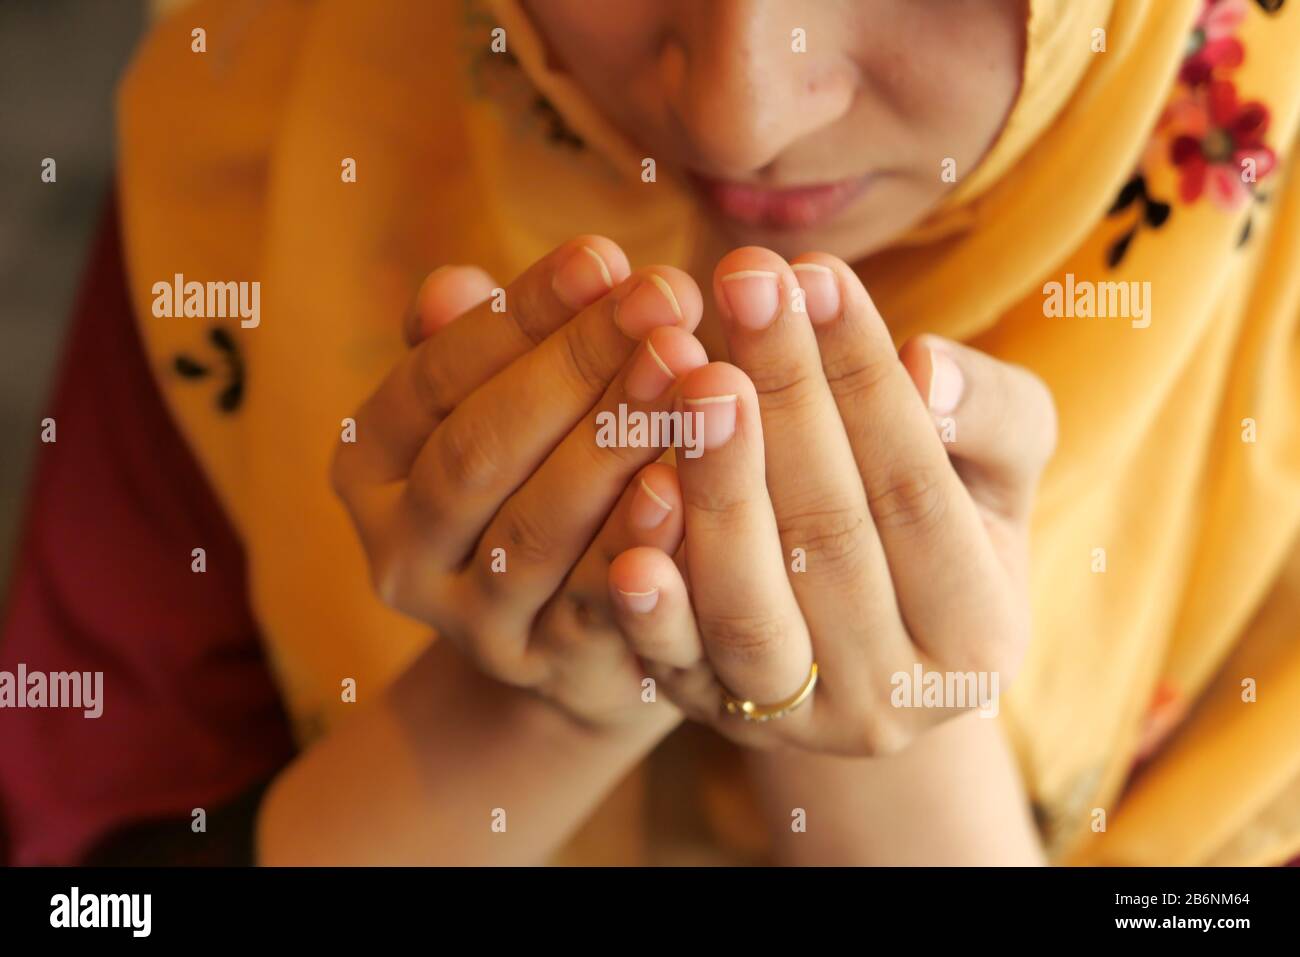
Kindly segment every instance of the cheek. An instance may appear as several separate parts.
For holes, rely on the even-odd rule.
[[[995,142],[1014,104],[1018,90],[1020,73],[1014,64],[981,65],[971,63],[971,69],[953,81],[946,93],[935,100],[931,110],[935,122],[929,135],[936,147],[951,142],[951,149],[944,154],[963,158],[970,163],[980,158]]]
[[[906,128],[906,138],[917,152],[911,159],[931,170],[936,157],[955,157],[963,165],[975,162],[997,137],[1017,97],[1021,78],[1026,24],[1026,0],[926,0],[908,5],[909,14],[896,24],[897,43],[891,55],[873,57],[869,67],[873,83]]]

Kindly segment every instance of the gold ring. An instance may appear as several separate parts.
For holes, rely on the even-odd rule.
[[[814,660],[807,677],[801,688],[788,698],[770,705],[760,705],[750,700],[740,700],[723,689],[723,707],[726,713],[739,716],[744,720],[761,722],[781,718],[798,707],[810,697],[816,685],[818,677],[818,665]]]

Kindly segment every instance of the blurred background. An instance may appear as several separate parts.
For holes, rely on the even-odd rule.
[[[0,589],[0,604],[5,600],[30,466],[39,440],[39,425],[58,359],[64,330],[102,203],[110,187],[114,149],[112,97],[118,80],[147,24],[152,5],[145,0],[0,0],[0,217]],[[41,181],[41,163],[47,156],[57,160],[57,182],[48,184]]]

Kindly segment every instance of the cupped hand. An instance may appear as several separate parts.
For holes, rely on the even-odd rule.
[[[610,559],[634,545],[675,551],[682,535],[680,496],[673,468],[655,463],[662,450],[652,447],[602,447],[597,441],[596,415],[603,410],[669,411],[681,377],[708,361],[692,333],[701,318],[702,297],[695,283],[682,271],[661,265],[631,272],[623,252],[606,238],[584,235],[564,244],[528,269],[501,292],[489,275],[473,267],[444,267],[425,280],[404,328],[412,348],[355,415],[357,441],[339,446],[331,475],[366,548],[375,589],[390,606],[427,623],[469,655],[481,670],[506,683],[535,689],[581,720],[598,725],[680,718],[671,705],[647,708],[640,693],[644,674],[613,623],[606,584]]]
[[[926,728],[975,705],[989,713],[1019,667],[1030,635],[1027,588],[1028,521],[1038,479],[1055,445],[1055,416],[1049,392],[1035,375],[955,343],[925,335],[896,352],[885,324],[856,274],[837,258],[815,252],[788,263],[768,250],[749,246],[726,255],[716,270],[713,289],[734,364],[714,363],[685,375],[677,399],[680,409],[703,414],[706,451],[699,458],[678,460],[686,539],[676,562],[665,549],[638,546],[620,555],[610,568],[610,593],[624,632],[659,687],[689,715],[748,745],[785,745],[844,756],[895,753]],[[932,674],[941,682],[939,697],[924,693]]]

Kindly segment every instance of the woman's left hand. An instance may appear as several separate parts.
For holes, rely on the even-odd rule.
[[[971,706],[997,707],[986,700],[952,700],[952,689],[1004,691],[1023,659],[1030,633],[1027,589],[1028,521],[1038,479],[1055,446],[1056,420],[1050,393],[1037,376],[955,343],[925,335],[896,352],[886,326],[853,270],[834,256],[808,253],[789,264],[769,250],[749,246],[726,255],[715,272],[714,291],[735,366],[717,362],[688,374],[681,385],[682,411],[703,413],[705,450],[699,458],[677,457],[686,528],[681,567],[662,551],[641,547],[622,553],[610,567],[610,591],[623,631],[664,694],[687,713],[746,745],[788,745],[843,756],[897,752],[926,728]],[[764,722],[749,720],[733,706],[745,700],[756,704],[755,717],[796,698],[808,685],[816,661],[816,684],[797,706]],[[930,698],[936,679],[949,695]]]

